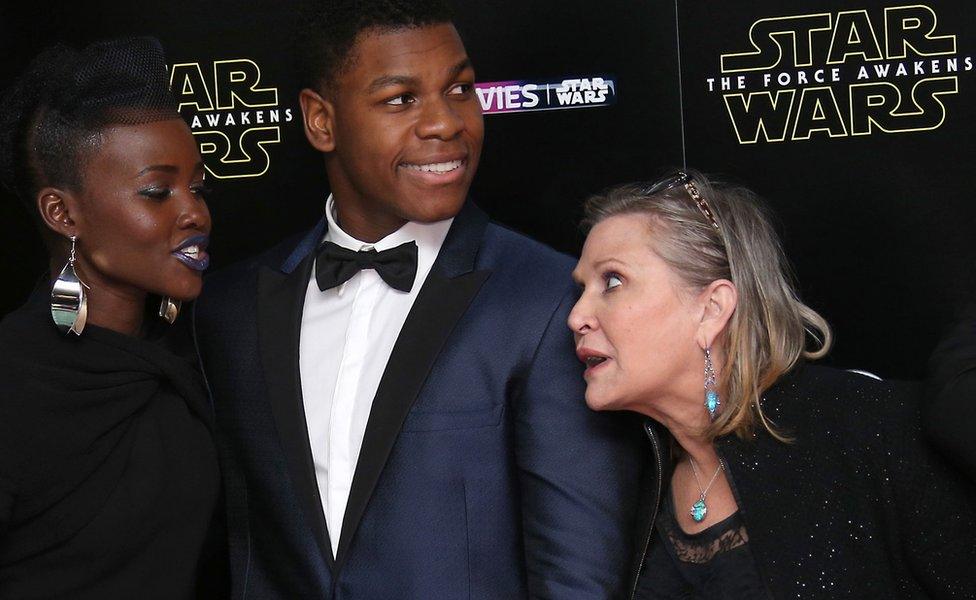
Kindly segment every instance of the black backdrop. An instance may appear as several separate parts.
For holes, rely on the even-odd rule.
[[[775,210],[806,300],[834,324],[838,340],[830,362],[894,377],[920,377],[929,352],[956,311],[976,291],[970,230],[976,215],[970,195],[975,124],[972,57],[976,54],[976,6],[964,0],[927,0],[925,8],[896,2],[840,0],[702,2],[643,0],[492,0],[457,3],[458,22],[481,81],[542,85],[572,79],[611,81],[612,102],[575,105],[575,110],[511,111],[486,115],[487,141],[473,195],[495,219],[575,255],[582,241],[576,226],[584,196],[619,181],[652,178],[664,167],[684,164],[735,178],[764,195]],[[54,42],[82,43],[116,35],[147,34],[159,36],[174,67],[174,88],[185,96],[184,114],[201,143],[216,193],[210,202],[215,224],[212,252],[215,268],[246,257],[315,222],[328,192],[320,157],[307,147],[300,128],[292,29],[296,20],[295,3],[266,0],[193,2],[147,0],[141,3],[101,2],[62,4],[34,2],[0,8],[0,84],[5,85],[39,49]],[[44,252],[24,212],[6,195],[0,202],[3,241],[0,245],[0,314],[17,307],[45,268]]]

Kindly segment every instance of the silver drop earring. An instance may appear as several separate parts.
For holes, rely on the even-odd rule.
[[[162,297],[158,313],[158,316],[171,325],[175,322],[181,308],[181,301],[173,299],[167,296]]]
[[[51,292],[51,312],[53,320],[61,333],[66,335],[70,332],[80,337],[87,320],[87,296],[84,289],[90,289],[88,285],[79,279],[75,269],[77,236],[72,235],[70,239],[72,244],[68,261],[55,281]]]
[[[718,409],[721,403],[718,392],[716,388],[716,376],[710,353],[710,347],[704,350],[705,355],[704,370],[704,380],[705,400],[704,405],[713,421],[716,417]]]

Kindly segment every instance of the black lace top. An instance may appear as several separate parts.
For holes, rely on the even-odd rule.
[[[675,518],[675,509],[672,494],[668,490],[657,520],[655,536],[645,566],[647,575],[643,581],[640,597],[648,599],[748,599],[763,598],[767,595],[750,551],[746,529],[738,512],[698,533],[688,534],[681,529]]]

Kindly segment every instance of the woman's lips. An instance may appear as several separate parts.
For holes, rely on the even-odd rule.
[[[197,253],[196,258],[181,251],[173,252],[172,255],[178,260],[188,267],[197,271],[202,271],[208,269],[210,262],[210,256],[205,252],[201,250]]]
[[[577,349],[577,356],[580,361],[584,363],[587,367],[584,372],[584,376],[588,375],[602,367],[611,360],[609,357],[601,354],[588,348],[581,347]]]
[[[197,271],[202,271],[209,268],[210,258],[205,249],[210,241],[207,235],[198,235],[183,241],[171,254],[186,266]]]
[[[610,359],[605,357],[600,357],[596,360],[598,357],[590,357],[585,363],[587,367],[584,372],[584,377],[590,375],[595,372],[604,367],[610,362]]]

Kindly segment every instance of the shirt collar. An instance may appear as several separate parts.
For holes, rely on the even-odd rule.
[[[421,257],[432,253],[435,258],[454,220],[453,218],[431,223],[425,223],[409,221],[400,228],[374,243],[363,242],[345,232],[338,224],[334,197],[331,193],[326,203],[326,216],[328,228],[322,240],[331,242],[348,249],[358,251],[363,249],[373,248],[378,251],[390,249],[410,241],[416,241]]]

